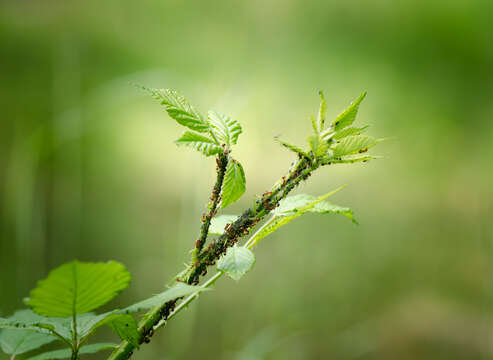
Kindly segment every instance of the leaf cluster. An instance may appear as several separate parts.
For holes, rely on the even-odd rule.
[[[200,152],[206,156],[223,155],[228,156],[228,160],[224,182],[221,193],[222,200],[220,207],[223,208],[236,201],[242,196],[246,188],[246,181],[244,171],[242,165],[236,160],[230,157],[232,146],[237,144],[239,136],[242,132],[242,128],[238,121],[224,114],[214,110],[209,110],[206,117],[200,114],[184,97],[173,90],[167,89],[152,89],[144,87],[151,95],[163,105],[169,116],[183,126],[189,129],[183,133],[181,137],[174,142],[178,145],[190,147]]]
[[[311,115],[311,121],[313,133],[307,137],[308,150],[303,150],[301,146],[294,145],[280,139],[276,138],[279,143],[287,149],[296,153],[301,157],[306,158],[313,162],[317,162],[323,165],[342,163],[346,163],[365,162],[377,157],[365,154],[373,146],[384,139],[376,139],[362,134],[369,126],[357,127],[353,127],[360,104],[366,96],[366,92],[363,93],[355,100],[326,127],[326,115],[327,107],[324,95],[322,91],[319,92],[321,101],[317,118]]]

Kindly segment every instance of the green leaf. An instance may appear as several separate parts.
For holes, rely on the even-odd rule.
[[[115,297],[120,292],[127,287],[130,281],[130,275],[122,264],[112,261],[105,263],[85,263],[76,261],[65,264],[51,271],[47,278],[38,282],[38,287],[31,291],[30,297],[24,301],[37,313],[45,316],[62,317],[70,317],[74,314],[80,314],[88,312],[106,303]]]
[[[217,144],[212,140],[204,136],[188,131],[186,131],[179,139],[174,142],[178,145],[184,145],[195,149],[203,153],[204,155],[209,156],[221,153],[223,150],[220,145]]]
[[[366,152],[370,148],[378,143],[378,141],[371,137],[363,135],[358,135],[354,136],[351,136],[344,138],[332,148],[333,152],[333,155],[335,158],[347,155]]]
[[[304,152],[301,148],[295,145],[290,144],[276,137],[275,136],[275,140],[278,142],[283,146],[291,151],[292,151],[296,153],[302,157],[304,157],[311,160],[311,158],[308,153]]]
[[[320,90],[319,93],[321,100],[320,107],[318,115],[318,126],[319,132],[318,130],[317,134],[321,132],[324,129],[325,125],[325,120],[327,108],[327,105],[324,96],[323,91]]]
[[[344,216],[351,220],[353,223],[358,224],[358,221],[354,218],[354,214],[352,210],[351,209],[347,207],[343,207],[329,202],[327,200],[316,205],[312,210],[312,212],[317,212],[323,214],[331,213],[332,214],[339,214]]]
[[[312,128],[315,134],[318,135],[319,133],[319,131],[317,121],[313,115],[311,115],[310,118],[311,120]]]
[[[22,331],[27,330],[33,331],[44,334],[54,334],[70,342],[72,335],[70,328],[71,322],[71,318],[58,318],[44,317],[37,314],[30,310],[24,310],[20,318],[15,315],[8,319],[0,318],[0,328],[16,330]]]
[[[351,155],[336,159],[328,159],[323,163],[328,164],[347,164],[361,162],[367,162],[374,159],[378,159],[380,157],[370,155],[362,154],[359,154],[355,155]]]
[[[366,96],[366,91],[360,95],[360,97],[351,103],[348,108],[347,108],[339,115],[337,117],[332,124],[332,126],[336,132],[346,127],[351,125],[355,120],[358,110],[359,106],[361,102]]]
[[[224,272],[234,280],[238,280],[245,274],[252,269],[255,262],[255,257],[254,253],[250,250],[244,247],[233,246],[233,247],[228,248],[226,254],[219,259],[217,263],[217,269]]]
[[[23,330],[15,329],[16,330],[6,329],[0,332],[0,349],[7,354],[15,356],[38,348],[59,339],[52,335],[37,332],[28,330]],[[13,316],[9,317],[9,320],[26,321],[30,321],[33,319],[31,310],[22,310],[16,311]]]
[[[209,228],[209,234],[220,235],[222,235],[225,231],[224,229],[226,225],[231,223],[235,221],[238,217],[238,215],[221,215],[215,217],[211,219],[210,227]]]
[[[242,128],[238,121],[234,120],[226,115],[219,113],[215,111],[208,111],[208,121],[211,129],[214,134],[220,142],[226,144],[228,147],[237,143],[237,139],[242,132]]]
[[[151,89],[143,87],[144,89],[151,93],[154,98],[160,101],[162,105],[165,105],[166,110],[171,118],[175,119],[180,124],[193,130],[200,132],[209,132],[209,126],[207,122],[203,120],[202,116],[190,105],[186,99],[175,91],[168,89]]]
[[[271,212],[277,216],[287,216],[295,214],[299,211],[298,209],[302,208],[318,200],[318,197],[305,194],[300,194],[291,196],[281,200],[279,206]],[[340,214],[347,217],[355,223],[358,222],[354,219],[354,215],[351,209],[346,207],[342,207],[331,203],[326,200],[317,203],[312,207],[305,211],[308,212],[324,214],[330,213],[333,214]]]
[[[136,347],[139,348],[139,342],[140,336],[138,332],[138,327],[137,323],[134,318],[130,315],[121,315],[112,320],[109,324],[113,330],[122,340],[126,340]]]
[[[106,324],[108,324],[115,319],[119,317],[124,315],[121,310],[116,310],[100,314],[88,313],[82,314],[77,316],[77,330],[78,336],[81,340],[83,342],[90,336],[93,334],[96,329]]]
[[[122,312],[129,313],[133,312],[137,312],[151,309],[164,303],[182,297],[190,295],[196,292],[204,291],[205,289],[199,286],[194,286],[185,284],[180,282],[175,285],[169,289],[159,294],[145,300],[141,301],[126,308],[122,310]]]
[[[320,157],[324,155],[328,149],[328,144],[327,142],[322,140],[319,136],[315,135],[312,135],[308,136],[307,141],[313,153],[316,157]]]
[[[317,210],[312,210],[315,206],[343,188],[341,187],[327,194],[311,199],[305,195],[292,199],[288,198],[276,209],[272,212],[274,216],[269,223],[266,223],[257,233],[251,243],[250,248],[256,245],[258,241],[276,231],[281,227],[289,223],[298,217],[308,212],[320,212]],[[299,206],[295,205],[299,204]]]
[[[30,358],[26,360],[47,360],[60,359],[71,358],[72,353],[71,349],[67,348],[68,349],[63,349],[46,352]],[[111,343],[98,343],[94,344],[86,345],[80,348],[78,353],[81,355],[87,354],[91,354],[96,353],[100,351],[113,349],[118,345]]]
[[[240,163],[233,159],[231,159],[228,163],[226,170],[221,193],[222,198],[221,203],[221,208],[224,208],[230,204],[238,200],[242,196],[246,189],[246,181],[244,171]]]
[[[339,131],[334,135],[333,139],[338,140],[340,140],[344,138],[349,136],[358,135],[368,128],[368,126],[366,126],[359,128],[353,127],[349,127]]]

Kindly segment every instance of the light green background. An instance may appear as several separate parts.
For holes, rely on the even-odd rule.
[[[272,140],[275,135],[302,145],[310,129],[309,115],[318,111],[317,88],[325,89],[331,119],[364,90],[369,92],[360,110],[359,124],[370,124],[369,134],[393,138],[373,150],[386,158],[366,164],[320,169],[300,191],[317,195],[348,184],[332,201],[353,208],[361,226],[356,226],[343,217],[307,215],[267,239],[256,249],[256,268],[238,283],[225,279],[160,332],[136,354],[136,359],[391,359],[493,359],[492,167],[493,145],[493,2],[484,0],[392,1],[135,1],[4,1],[0,3],[0,309],[5,316],[22,306],[21,300],[50,269],[68,260],[117,260],[127,265],[133,276],[132,285],[111,306],[126,305],[162,290],[169,278],[181,269],[197,236],[201,215],[214,180],[214,161],[172,143],[182,131],[154,101],[131,84],[178,89],[204,112],[211,107],[241,121],[244,130],[234,155],[244,165],[247,181],[247,195],[228,211],[239,212],[283,174],[293,157]],[[100,340],[115,339],[109,332],[100,334]]]

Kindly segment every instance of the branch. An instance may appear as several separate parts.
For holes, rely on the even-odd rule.
[[[216,239],[198,254],[195,262],[191,264],[181,279],[188,284],[198,284],[201,276],[207,275],[207,267],[212,266],[226,252],[227,248],[237,243],[239,238],[247,234],[272,210],[277,207],[282,199],[299,184],[310,176],[312,172],[321,165],[317,162],[312,162],[305,158],[299,158],[293,165],[286,175],[281,178],[270,191],[264,193],[260,199],[256,201],[254,206],[244,211],[242,215],[226,229],[225,233]],[[145,314],[139,325],[139,343],[149,342],[156,329],[164,324],[171,314],[176,315],[174,311],[177,299],[175,299],[151,310]],[[135,346],[124,340],[111,354],[108,360],[127,360],[132,356]],[[179,305],[180,310],[193,300],[188,297],[183,305]],[[220,275],[216,275],[208,281],[214,282]],[[208,282],[208,286],[212,284]]]
[[[226,153],[222,153],[216,158],[217,168],[216,166],[217,173],[217,177],[208,206],[207,213],[202,214],[202,223],[200,235],[195,244],[195,248],[193,254],[193,261],[197,261],[197,257],[204,245],[206,241],[208,235],[211,219],[215,216],[220,199],[220,194],[225,175],[226,169],[229,160]]]

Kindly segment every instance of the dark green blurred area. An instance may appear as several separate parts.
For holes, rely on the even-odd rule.
[[[2,107],[0,130],[0,310],[6,315],[23,306],[21,300],[50,269],[72,259],[91,261],[119,260],[133,273],[133,283],[111,306],[126,305],[160,291],[188,258],[214,178],[214,161],[172,144],[182,131],[155,102],[131,84],[178,89],[203,111],[214,108],[238,119],[245,128],[234,155],[244,164],[247,178],[247,195],[228,212],[239,212],[283,174],[293,157],[272,140],[276,134],[301,145],[310,130],[309,115],[317,113],[317,88],[324,88],[332,119],[365,89],[369,93],[360,110],[359,124],[371,124],[369,134],[393,138],[372,151],[386,158],[366,164],[320,169],[299,192],[321,194],[344,184],[349,185],[332,201],[353,208],[361,224],[357,226],[340,217],[306,216],[263,241],[257,249],[257,263],[253,271],[238,283],[225,279],[171,322],[134,356],[138,359],[493,359],[493,194],[492,185],[493,127],[493,4],[490,0],[390,1],[194,1],[139,1],[4,1],[0,3],[0,96]],[[105,340],[116,340],[110,333],[99,336]]]

